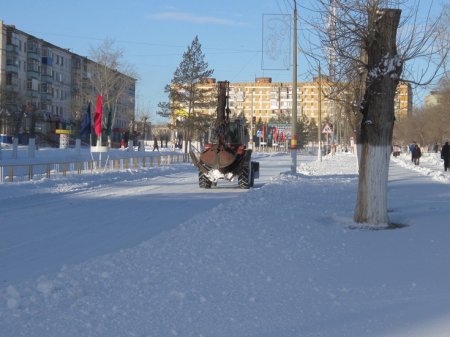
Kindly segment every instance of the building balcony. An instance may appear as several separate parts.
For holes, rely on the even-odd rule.
[[[54,96],[50,93],[43,92],[45,93],[41,93],[41,100],[48,101],[52,101],[53,97]]]
[[[46,65],[51,66],[53,65],[53,61],[52,57],[42,57],[41,60],[42,64]]]
[[[53,84],[53,78],[52,76],[47,74],[41,73],[41,81],[44,81],[48,83]]]
[[[15,55],[17,55],[19,51],[18,46],[13,44],[6,44],[6,51],[7,53],[11,53]]]
[[[41,77],[43,81],[50,82],[50,83],[53,82],[53,73],[52,69],[46,66],[42,66],[41,69]]]
[[[37,40],[32,38],[28,38],[26,47],[27,47],[26,51],[29,53],[36,53],[40,54],[40,50],[38,41]]]
[[[27,90],[26,94],[28,98],[29,97],[34,98],[38,98],[39,96],[39,92],[34,90]]]
[[[27,56],[28,62],[31,60],[41,62],[41,57],[39,52],[36,52],[32,51],[34,52],[27,51]]]
[[[19,82],[18,78],[12,78],[6,85],[6,90],[9,91],[18,91],[19,87]]]
[[[16,74],[18,73],[19,69],[18,65],[16,64],[6,64],[5,70],[7,71],[5,72],[12,72]]]
[[[31,64],[28,64],[27,67],[27,73],[30,74],[40,74],[40,70],[39,66]]]

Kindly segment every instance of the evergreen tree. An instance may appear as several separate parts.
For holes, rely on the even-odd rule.
[[[164,117],[172,117],[172,121],[175,121],[175,128],[182,132],[186,141],[185,146],[185,152],[188,152],[188,143],[196,136],[195,132],[200,132],[204,127],[204,120],[209,117],[199,115],[200,110],[210,107],[214,102],[210,89],[201,88],[199,85],[212,75],[214,70],[210,69],[208,64],[204,59],[205,57],[202,51],[198,36],[196,36],[184,54],[181,62],[175,71],[170,84],[165,87],[165,92],[168,94],[169,102],[160,102],[158,105],[161,110],[157,113]]]

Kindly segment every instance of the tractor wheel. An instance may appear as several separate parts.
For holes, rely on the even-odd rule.
[[[200,188],[204,188],[208,189],[211,188],[212,183],[207,177],[204,173],[200,172],[199,173],[199,186]]]
[[[238,178],[238,183],[240,188],[244,189],[248,189],[250,188],[252,184],[251,180],[250,171],[248,167],[244,167],[242,171]]]

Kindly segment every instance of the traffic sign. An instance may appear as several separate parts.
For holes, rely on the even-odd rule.
[[[327,123],[326,123],[322,131],[323,134],[332,134],[333,132],[331,126]]]

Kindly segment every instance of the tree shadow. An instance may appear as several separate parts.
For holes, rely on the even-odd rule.
[[[349,229],[354,230],[361,230],[374,231],[389,230],[393,230],[402,229],[410,226],[408,224],[394,223],[385,224],[381,225],[365,224],[366,223],[356,224],[356,223],[349,226],[348,227]]]

